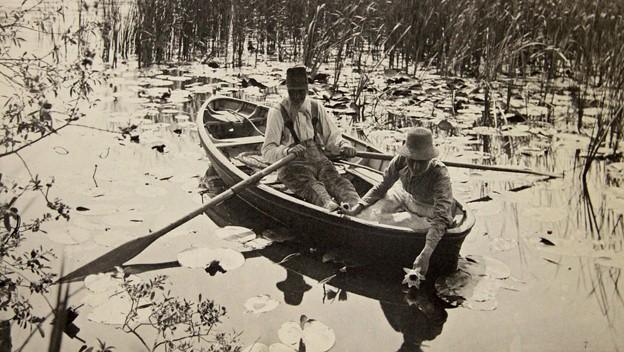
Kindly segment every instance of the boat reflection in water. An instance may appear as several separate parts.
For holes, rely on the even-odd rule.
[[[385,317],[391,327],[403,335],[403,342],[398,351],[404,352],[421,351],[423,342],[435,339],[441,332],[447,317],[445,303],[438,298],[433,287],[433,280],[427,280],[425,285],[418,290],[414,289],[407,290],[401,283],[402,271],[379,267],[373,263],[359,262],[351,257],[347,260],[349,264],[339,263],[340,258],[334,258],[335,262],[329,262],[323,256],[331,249],[325,248],[310,249],[305,243],[286,242],[275,242],[264,248],[243,253],[246,258],[262,256],[285,268],[288,274],[284,280],[276,283],[277,288],[284,294],[284,303],[295,306],[301,304],[304,296],[312,287],[304,281],[304,276],[322,283],[325,295],[322,300],[347,300],[347,293],[364,296],[378,301]],[[232,198],[206,213],[220,226],[235,225],[251,228],[259,235],[267,231],[287,233],[286,229],[275,228],[276,224],[258,217],[253,209],[238,198]]]

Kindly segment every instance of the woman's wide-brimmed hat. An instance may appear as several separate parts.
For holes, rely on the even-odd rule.
[[[415,127],[407,131],[406,139],[405,143],[399,151],[399,154],[408,158],[415,160],[429,160],[439,156],[439,151],[433,144],[433,138],[431,133],[428,129],[420,127]]]
[[[307,74],[305,66],[296,66],[287,69],[286,74],[286,84],[288,89],[303,89],[307,90],[308,88]]]

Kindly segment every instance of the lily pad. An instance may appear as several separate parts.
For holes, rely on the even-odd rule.
[[[94,293],[90,293],[86,295],[80,300],[80,304],[92,307],[97,307],[103,305],[109,301],[113,296],[120,294],[122,291],[121,287],[117,290],[112,290]]]
[[[242,352],[270,352],[269,348],[265,344],[259,343],[254,343],[251,345],[247,346],[240,351]]]
[[[186,122],[190,119],[188,115],[182,114],[178,114],[174,116],[174,120],[178,123],[182,122]]]
[[[184,82],[192,79],[192,77],[184,76],[177,76],[161,74],[162,75],[159,75],[155,76],[156,79],[165,80],[176,82]]]
[[[98,244],[107,247],[114,247],[124,243],[134,238],[126,232],[118,231],[106,231],[98,234],[92,238]]]
[[[44,235],[52,241],[60,244],[69,245],[73,245],[83,243],[89,241],[91,238],[91,232],[83,228],[77,227],[68,223],[66,227],[55,226],[47,227],[44,229],[48,234]]]
[[[92,274],[87,276],[84,280],[85,287],[87,287],[91,292],[96,293],[108,291],[120,288],[122,281],[119,279],[114,277],[110,274],[106,273],[99,273],[97,274]]]
[[[169,88],[161,87],[154,87],[152,88],[148,88],[142,91],[141,95],[142,94],[148,97],[161,97],[164,93],[170,93]]]
[[[510,274],[509,269],[505,264],[493,258],[473,256],[459,259],[459,270],[452,274],[447,276],[438,278],[435,283],[436,291],[439,297],[446,302],[454,306],[462,306],[466,308],[477,310],[492,310],[496,308],[496,295],[498,291],[508,279]]]
[[[213,92],[215,88],[214,85],[208,84],[205,85],[189,87],[186,89],[192,92],[197,94],[206,93],[211,93]]]
[[[269,352],[296,352],[298,351],[289,346],[287,346],[281,343],[273,343],[269,348]]]
[[[129,313],[132,305],[131,300],[127,293],[112,296],[105,304],[95,307],[88,316],[88,319],[92,321],[109,325],[123,325]],[[142,308],[137,311],[138,315],[133,318],[136,321],[141,322],[145,322],[149,321],[149,316],[152,310],[148,308]]]
[[[246,301],[244,305],[247,312],[258,314],[268,312],[274,310],[279,305],[278,301],[271,298],[270,295],[259,295],[250,298]]]
[[[244,256],[239,252],[232,250],[233,249],[221,248],[214,249],[205,247],[203,248],[195,248],[178,253],[177,258],[179,263],[183,266],[193,268],[205,268],[211,265],[216,261],[220,267],[226,271],[229,271],[237,268],[243,265],[245,261]]]
[[[335,343],[335,335],[333,330],[317,320],[306,320],[300,323],[292,321],[284,323],[278,331],[278,336],[281,342],[294,349],[299,349],[299,344],[301,340],[305,347],[305,352],[325,352],[332,348]]]
[[[465,131],[469,134],[486,135],[492,136],[497,135],[501,134],[500,133],[496,128],[483,126],[478,126],[480,127],[475,127],[470,130]]]
[[[247,242],[256,238],[256,234],[250,229],[245,227],[235,226],[226,226],[216,230],[214,234],[221,239],[229,241],[235,241],[241,243]]]
[[[243,246],[248,249],[257,250],[265,248],[272,244],[272,243],[273,242],[268,239],[260,237],[251,240],[243,243]]]
[[[117,229],[123,227],[135,227],[143,223],[143,219],[140,215],[136,214],[128,213],[117,213],[119,214],[97,217],[91,221],[97,225],[105,225],[111,228]]]
[[[515,125],[505,128],[501,131],[501,135],[505,136],[516,137],[525,137],[530,135],[530,127],[526,125]]]
[[[490,248],[494,251],[507,251],[515,248],[518,246],[517,241],[517,240],[506,239],[502,238],[497,238],[492,240],[490,244]]]
[[[174,85],[174,82],[169,80],[150,78],[144,78],[138,81],[137,85],[144,86],[161,87],[165,87]]]

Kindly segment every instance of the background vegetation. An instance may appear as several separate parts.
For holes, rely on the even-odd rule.
[[[270,55],[282,60],[304,63],[315,75],[321,63],[334,63],[336,82],[346,59],[362,71],[376,63],[387,54],[387,67],[414,74],[424,67],[435,68],[439,73],[478,78],[486,94],[483,125],[493,125],[488,98],[492,81],[502,79],[510,95],[521,79],[538,76],[544,87],[544,101],[554,78],[570,78],[570,92],[574,95],[577,109],[577,128],[583,128],[583,108],[600,106],[603,111],[597,125],[597,136],[607,133],[611,147],[615,147],[622,135],[622,86],[624,82],[624,3],[618,1],[560,0],[539,1],[527,0],[456,0],[448,1],[426,0],[363,1],[279,0],[210,0],[206,1],[188,0],[137,0],[125,20],[111,26],[123,28],[111,40],[124,49],[114,49],[127,55],[127,49],[133,45],[141,66],[160,62],[200,60],[215,65],[242,66],[247,52],[257,60],[259,55]],[[122,6],[122,0],[107,0],[109,8]]]

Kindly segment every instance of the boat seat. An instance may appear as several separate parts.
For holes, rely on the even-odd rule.
[[[348,164],[337,162],[341,165],[346,169],[346,172],[358,177],[374,185],[380,183],[383,179],[383,175],[380,174],[369,169],[368,167],[364,166],[359,167],[352,164]]]
[[[224,139],[215,139],[214,141],[215,145],[219,148],[225,148],[237,146],[250,145],[255,144],[259,144],[264,142],[264,136],[251,136],[249,137],[232,138]]]

